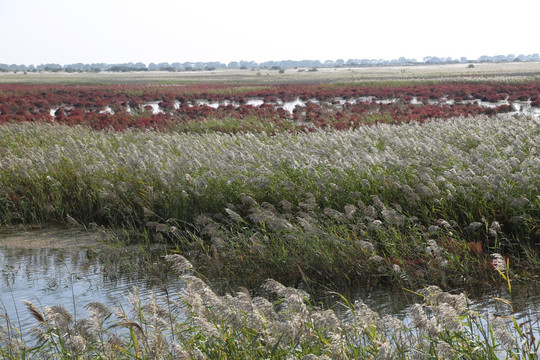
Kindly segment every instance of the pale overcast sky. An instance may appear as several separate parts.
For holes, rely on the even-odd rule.
[[[0,0],[0,63],[35,65],[47,63],[69,64],[73,63],[176,62],[252,60],[259,62],[271,60],[383,59],[393,59],[401,56],[419,59],[428,56],[477,59],[480,55],[525,54],[540,53],[539,0],[493,0],[489,1],[459,0],[446,1],[428,0],[315,1],[291,0],[258,1],[240,0],[144,0]]]

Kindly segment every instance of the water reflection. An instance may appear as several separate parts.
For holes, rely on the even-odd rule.
[[[513,318],[522,330],[530,330],[535,339],[540,339],[540,283],[527,282],[526,284],[515,283],[510,293],[507,286],[478,286],[474,288],[448,291],[453,294],[465,293],[469,303],[468,309],[480,314],[478,321],[484,328],[488,327],[488,314],[492,314],[504,320],[507,324],[509,329],[515,330]],[[388,315],[394,316],[403,321],[405,325],[415,331],[409,308],[414,304],[424,302],[424,297],[407,290],[377,288],[379,289],[365,289],[351,290],[341,293],[346,299],[352,303],[357,299],[361,300],[371,309],[375,311],[382,317]],[[322,294],[314,299],[316,303],[323,307],[332,307],[340,318],[346,317],[347,309],[341,296],[332,293],[330,294]]]
[[[163,269],[166,264],[155,264],[152,272],[145,271],[146,260],[134,250],[124,249],[132,252],[131,256],[119,255],[110,250],[106,251],[97,246],[73,246],[62,240],[62,231],[41,231],[37,230],[16,235],[20,238],[39,239],[40,234],[49,239],[57,232],[55,246],[44,247],[29,246],[21,241],[14,245],[11,236],[0,236],[0,307],[20,329],[26,329],[35,324],[35,320],[27,311],[21,301],[28,300],[39,306],[61,305],[77,316],[86,316],[84,305],[97,301],[112,307],[119,306],[129,306],[126,297],[134,287],[139,287],[142,300],[149,298],[154,290],[160,295],[165,295],[161,285],[166,283],[170,291],[175,291],[180,286],[174,274],[167,274]],[[46,241],[41,244],[46,246]],[[155,256],[159,259],[159,253]]]
[[[511,294],[506,286],[478,286],[474,288],[450,290],[448,291],[453,294],[465,293],[470,303],[470,308],[481,313],[490,312],[498,316],[508,316],[513,315],[517,320],[534,313],[536,318],[540,318],[540,283],[531,283],[521,284],[517,283],[512,286]],[[394,315],[402,318],[406,318],[408,308],[412,305],[423,301],[422,296],[415,294],[419,289],[406,290],[402,289],[376,288],[372,289],[350,289],[342,292],[338,295],[334,293],[327,293],[316,296],[314,300],[322,306],[335,306],[340,309],[341,295],[353,303],[355,299],[360,299],[373,310],[382,315]]]
[[[165,295],[162,285],[166,285],[170,292],[180,291],[181,284],[176,275],[167,273],[164,261],[157,253],[152,264],[148,264],[148,252],[145,259],[134,249],[126,248],[119,249],[120,254],[96,246],[94,233],[46,229],[8,235],[0,233],[0,306],[19,329],[24,330],[35,324],[35,320],[20,301],[28,300],[40,306],[61,305],[77,316],[86,317],[84,305],[97,300],[111,307],[119,306],[128,307],[127,295],[135,286],[139,288],[143,301],[149,298],[154,290],[159,295]],[[512,287],[511,295],[507,287],[457,289],[451,293],[466,293],[471,302],[470,308],[483,315],[490,313],[500,316],[512,316],[519,322],[531,321],[533,326],[540,330],[540,283],[522,285],[516,282]],[[374,289],[349,289],[339,293],[352,302],[358,298],[382,316],[393,315],[408,323],[408,309],[413,304],[422,302],[423,298],[407,290],[378,288]],[[333,309],[340,315],[345,311],[342,298],[335,293],[315,294],[313,304]]]
[[[316,99],[303,100],[299,98],[289,101],[283,101],[279,100],[269,103],[278,108],[282,108],[287,111],[292,115],[297,106],[304,107],[309,103],[321,103],[327,106],[333,106],[340,109],[346,104],[351,105],[361,102],[369,103],[374,102],[380,104],[389,104],[404,100],[398,98],[382,99],[378,99],[372,96],[346,99],[337,97],[330,101],[320,101]],[[450,99],[442,98],[440,99],[431,99],[427,102],[432,105],[475,104],[485,108],[494,108],[503,105],[509,105],[512,109],[511,114],[522,114],[536,118],[540,118],[540,108],[531,106],[531,101],[513,101],[503,100],[496,102],[481,101],[477,99],[471,100],[456,101]],[[196,105],[201,106],[209,106],[216,109],[220,106],[232,105],[238,108],[241,104],[237,102],[226,101],[222,102],[212,102],[202,99],[196,100]],[[245,104],[258,107],[265,103],[263,99],[257,98],[249,98]],[[153,113],[156,114],[164,111],[159,106],[157,102],[145,104],[152,106]],[[419,105],[423,102],[414,97],[410,100],[410,104]],[[180,108],[178,101],[175,105],[175,110]],[[187,106],[193,106],[191,103]]]

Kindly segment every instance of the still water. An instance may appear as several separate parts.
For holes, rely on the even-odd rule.
[[[154,263],[148,272],[148,262],[136,248],[106,249],[98,242],[103,236],[96,232],[81,230],[49,229],[36,229],[0,233],[0,308],[19,329],[27,329],[35,324],[35,320],[28,312],[21,300],[28,300],[39,307],[46,306],[61,305],[77,317],[87,317],[84,305],[93,302],[101,302],[113,308],[118,306],[129,307],[127,296],[135,287],[139,287],[142,300],[149,298],[154,290],[159,295],[164,295],[163,284],[166,284],[170,292],[179,290],[180,286],[174,274],[168,274],[161,271],[165,264]],[[155,257],[160,262],[164,261],[157,253]]]
[[[278,99],[276,102],[269,102],[276,108],[283,108],[292,116],[294,111],[297,107],[302,108],[309,103],[321,104],[334,107],[339,110],[343,109],[344,104],[352,105],[360,102],[384,104],[395,103],[399,101],[404,101],[398,98],[382,99],[377,99],[374,97],[362,97],[354,99],[335,98],[331,101],[320,101],[316,99],[303,100],[299,98],[289,101],[282,101]],[[440,99],[431,99],[427,102],[432,105],[474,104],[486,108],[494,108],[501,105],[507,105],[511,106],[511,110],[510,114],[519,115],[525,115],[536,119],[540,118],[540,108],[531,106],[531,101],[517,101],[511,102],[507,100],[503,100],[496,102],[490,102],[478,100],[471,100],[457,101],[442,98]],[[208,106],[216,109],[220,106],[226,106],[231,105],[237,108],[242,105],[240,103],[227,100],[221,102],[209,101],[204,99],[200,99],[188,104],[189,107],[198,106]],[[153,114],[157,114],[167,112],[160,107],[158,100],[142,104],[141,108],[149,106]],[[255,107],[259,107],[266,102],[261,98],[248,98],[245,104]],[[100,110],[100,113],[104,113],[115,114],[111,107],[107,106]],[[50,116],[55,117],[59,107],[49,109]],[[423,103],[415,97],[409,103],[419,105]],[[173,106],[176,110],[180,109],[180,102],[176,101]],[[64,106],[63,110],[72,110],[74,107]],[[130,114],[133,110],[128,106],[125,110]]]
[[[35,325],[35,319],[30,315],[21,301],[28,300],[40,307],[44,306],[61,305],[77,317],[87,317],[84,305],[97,301],[112,307],[129,307],[127,296],[135,287],[139,287],[142,300],[148,299],[154,291],[159,295],[164,295],[163,284],[172,293],[180,291],[182,286],[175,274],[167,273],[163,259],[157,254],[151,258],[154,263],[148,264],[148,251],[145,260],[135,248],[106,249],[100,244],[103,234],[85,230],[48,229],[0,231],[0,309],[22,331]],[[511,295],[506,287],[477,288],[473,289],[456,289],[453,293],[465,292],[471,301],[471,308],[482,314],[493,313],[498,316],[513,315],[518,321],[532,321],[540,332],[540,283],[524,286],[514,283]],[[372,309],[382,315],[393,315],[406,321],[408,308],[414,303],[422,302],[422,298],[405,290],[387,289],[350,289],[342,294],[350,300],[361,299]],[[315,296],[314,303],[333,308],[339,313],[339,297],[331,294],[320,294]],[[501,298],[512,304],[513,309],[506,303]]]

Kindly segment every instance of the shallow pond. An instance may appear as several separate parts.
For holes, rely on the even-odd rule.
[[[78,316],[86,316],[84,305],[97,300],[111,307],[128,306],[127,295],[136,287],[140,288],[141,299],[148,299],[154,290],[159,295],[165,295],[162,285],[166,285],[170,292],[179,291],[182,287],[176,275],[165,272],[164,260],[157,253],[148,272],[148,256],[143,260],[136,249],[124,248],[116,250],[104,249],[100,242],[104,235],[94,231],[55,229],[35,229],[0,232],[0,309],[7,314],[19,329],[27,329],[35,324],[35,319],[30,315],[21,301],[28,300],[39,306],[61,305]],[[533,320],[540,327],[540,284],[523,286],[514,284],[511,297],[506,287],[496,288],[456,289],[455,293],[466,292],[472,301],[471,307],[482,314],[512,315],[519,321]],[[362,299],[369,307],[383,315],[394,315],[406,321],[408,308],[411,304],[422,301],[421,297],[404,290],[399,291],[386,289],[350,289],[342,294],[350,300]],[[330,293],[316,295],[313,303],[334,308],[339,313],[339,297]],[[508,304],[499,299],[505,299],[513,305],[513,314]]]

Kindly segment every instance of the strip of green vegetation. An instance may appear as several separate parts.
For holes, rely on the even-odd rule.
[[[182,133],[189,133],[204,134],[210,132],[215,132],[228,134],[245,133],[249,132],[271,134],[284,131],[295,132],[301,131],[301,128],[294,122],[290,120],[278,118],[270,119],[258,116],[244,117],[240,122],[238,119],[230,117],[221,119],[211,118],[202,120],[179,122],[172,124],[171,128],[175,131]]]
[[[136,238],[172,244],[192,260],[205,265],[206,274],[240,279],[248,286],[270,277],[287,284],[302,282],[330,285],[340,282],[380,282],[405,285],[436,284],[443,286],[489,281],[493,274],[493,253],[510,256],[516,270],[538,269],[540,202],[539,154],[540,128],[537,120],[509,117],[488,118],[479,117],[430,122],[426,124],[380,125],[342,132],[333,131],[302,134],[255,135],[251,133],[231,135],[215,133],[191,134],[132,131],[121,133],[96,132],[80,127],[34,124],[5,125],[0,134],[0,147],[5,150],[0,156],[0,219],[3,224],[63,222],[67,221],[128,229]]]

